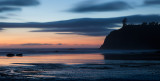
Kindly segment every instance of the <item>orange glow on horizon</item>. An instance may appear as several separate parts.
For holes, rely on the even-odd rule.
[[[75,44],[76,45],[78,46],[76,47],[88,47],[86,46],[91,47],[99,46],[103,43],[104,37],[98,37],[88,36],[76,35],[72,34],[74,35],[57,34],[53,32],[31,32],[29,31],[38,30],[38,28],[12,28],[14,29],[10,28],[8,28],[0,32],[0,38],[1,36],[0,44],[0,48],[7,47],[22,47],[17,45],[31,43],[48,44],[55,44],[52,46],[53,45],[47,46],[45,47],[69,47],[67,46],[73,47],[75,46],[76,48]],[[60,46],[61,45],[54,45],[56,44],[60,44],[58,43],[64,44]],[[32,46],[25,46],[28,47],[34,47]]]

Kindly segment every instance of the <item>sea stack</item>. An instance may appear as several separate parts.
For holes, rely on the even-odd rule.
[[[160,49],[160,24],[157,22],[149,22],[151,23],[143,22],[142,24],[138,25],[129,25],[126,23],[127,21],[126,17],[122,22],[123,22],[123,27],[121,29],[112,31],[108,36],[107,35],[103,45],[99,48],[102,49],[125,49],[123,50],[133,49],[137,50],[139,49],[143,50],[141,49]]]

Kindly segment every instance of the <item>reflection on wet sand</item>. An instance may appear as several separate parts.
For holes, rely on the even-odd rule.
[[[160,60],[160,54],[158,53],[142,53],[138,54],[132,53],[128,53],[126,54],[102,54],[104,55],[104,59],[107,60],[158,60],[156,61]]]
[[[142,59],[142,60],[132,60],[135,59],[133,54],[121,54],[117,55],[109,54],[60,54],[54,55],[40,55],[17,57],[12,57],[0,56],[0,62],[3,66],[4,67],[0,67],[0,81],[11,81],[9,80],[15,81],[19,80],[24,81],[24,80],[29,81],[41,80],[46,81],[54,81],[52,80],[59,81],[109,81],[137,81],[159,81],[160,79],[160,74],[159,70],[160,66],[160,61],[146,61]],[[136,57],[139,57],[139,59],[143,56],[145,57],[149,57],[150,56],[141,54],[137,55],[135,54]],[[126,59],[127,57],[132,59],[130,60]],[[16,63],[18,66],[14,67]],[[21,66],[24,64],[26,66]]]
[[[42,54],[44,55],[36,55],[30,56],[16,57],[12,57],[0,56],[0,65],[3,66],[16,65],[12,63],[55,63],[70,64],[83,64],[87,63],[102,64],[104,63],[104,56],[100,54],[59,54],[55,55],[57,54],[51,55],[52,54],[48,55]]]

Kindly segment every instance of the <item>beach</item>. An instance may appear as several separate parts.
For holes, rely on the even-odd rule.
[[[106,53],[102,50],[89,49],[82,51],[82,49],[70,50],[66,49],[57,50],[60,52],[48,51],[52,49],[50,49],[35,53],[35,51],[38,51],[39,49],[34,50],[34,52],[29,49],[26,51],[23,50],[24,53],[23,56],[18,56],[8,57],[3,54],[3,53],[8,51],[8,50],[1,52],[0,59],[0,81],[53,81],[159,81],[160,79],[160,60],[158,60],[159,56],[160,56],[158,53],[148,52],[140,52],[136,53],[130,52],[123,52],[122,54],[122,51],[112,54],[111,51]],[[15,50],[11,52],[20,52],[16,50],[18,49]],[[125,59],[128,57],[130,59]]]

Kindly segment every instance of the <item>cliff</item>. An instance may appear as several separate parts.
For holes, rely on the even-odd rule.
[[[146,25],[146,23],[141,24],[143,25],[123,25],[123,27],[121,29],[113,31],[107,36],[105,40],[103,45],[99,48],[102,49],[160,49],[160,24],[155,23],[151,23],[148,25]]]

